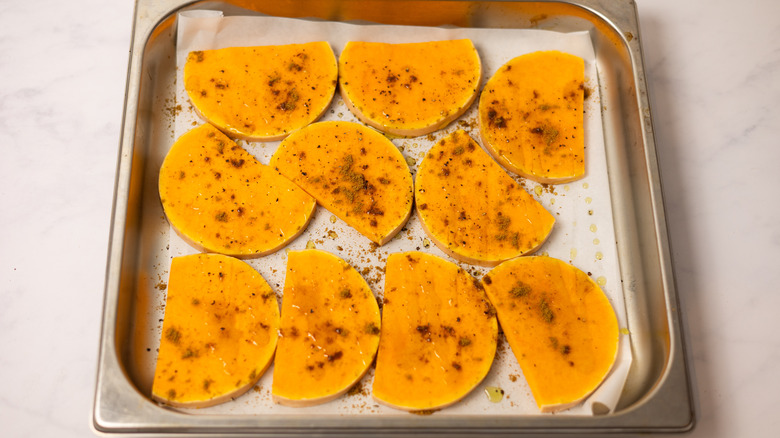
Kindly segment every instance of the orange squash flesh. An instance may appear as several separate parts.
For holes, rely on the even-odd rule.
[[[289,251],[282,307],[281,334],[275,360],[272,393],[275,402],[290,406],[308,406],[326,402],[341,396],[362,378],[372,363],[379,343],[380,323],[378,304],[367,284],[358,272],[343,260],[327,252],[318,250]]]
[[[170,272],[161,340],[151,395],[157,401],[176,407],[206,407],[227,401],[242,394],[256,383],[271,363],[277,343],[277,331],[279,327],[279,311],[275,294],[259,273],[238,259],[216,254],[198,254],[173,258]]]
[[[379,402],[395,408],[409,411],[439,409],[455,403],[464,397],[482,381],[491,367],[497,344],[497,324],[494,311],[479,283],[459,266],[432,255],[418,252],[392,253],[387,260],[381,337],[372,394]]]
[[[159,177],[159,193],[166,216],[173,227],[188,243],[200,250],[220,253],[240,257],[255,257],[272,253],[288,243],[304,231],[313,213],[316,203],[312,197],[271,168],[260,163],[251,155],[211,125],[205,124],[181,136],[172,147],[162,164]]]
[[[522,257],[502,263],[483,277],[484,287],[494,306],[508,342],[521,367],[537,404],[542,412],[552,412],[567,409],[578,404],[594,391],[606,377],[616,359],[619,333],[616,316],[607,298],[595,282],[585,273],[575,267],[551,257]]]
[[[271,159],[271,165],[314,197],[320,204],[375,243],[382,245],[391,239],[404,225],[411,214],[413,198],[413,180],[408,166],[399,150],[383,135],[361,124],[349,122],[320,122],[311,125],[293,134],[283,141]]]
[[[584,62],[582,58],[556,51],[547,51],[528,54],[512,59],[499,69],[484,87],[479,104],[479,123],[483,145],[500,163],[514,173],[542,183],[558,184],[582,178],[585,174],[584,123],[583,103],[584,99]]]
[[[464,262],[485,266],[494,266],[502,261],[535,251],[542,245],[550,233],[554,224],[554,217],[548,212],[479,147],[465,131],[459,130],[438,142],[431,148],[418,169],[415,191],[417,210],[426,232],[438,247],[451,256]]]
[[[336,89],[338,70],[335,55],[327,42],[313,42],[304,44],[248,47],[234,47],[189,53],[184,69],[185,88],[193,105],[204,118],[232,137],[258,141],[280,140],[293,131],[301,128],[317,120],[329,106]]]
[[[465,39],[417,43],[395,44],[351,41],[347,43],[339,58],[339,79],[341,94],[350,111],[365,123],[387,133],[402,136],[417,136],[426,134],[442,128],[464,113],[475,99],[480,85],[482,72],[478,53],[471,41]]]

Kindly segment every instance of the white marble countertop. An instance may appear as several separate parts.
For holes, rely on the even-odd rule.
[[[694,380],[698,421],[693,437],[775,436],[780,428],[780,336],[780,289],[780,197],[775,192],[780,183],[780,4],[775,0],[727,1],[639,0],[643,44],[678,287],[684,313]],[[133,10],[131,1],[72,0],[3,1],[0,7],[0,206],[0,375],[0,436],[89,437],[109,227]]]

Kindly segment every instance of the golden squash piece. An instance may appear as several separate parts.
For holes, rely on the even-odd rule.
[[[380,324],[379,310],[375,297],[365,281],[357,271],[340,258],[322,250],[289,251],[282,307],[281,334],[275,360],[272,390],[274,402],[289,406],[308,406],[322,403],[338,398],[362,378],[374,360],[379,342]]]
[[[606,377],[616,359],[619,334],[616,316],[607,298],[595,282],[584,272],[555,258],[545,257],[521,257],[503,263],[489,272],[482,280],[486,291],[496,309],[504,333],[529,385],[536,402],[542,412],[552,412],[567,409],[578,404],[596,389]]]
[[[365,123],[389,134],[404,136],[417,136],[427,134],[445,126],[463,114],[473,102],[480,86],[482,71],[478,53],[471,41],[465,39],[417,43],[395,44],[349,41],[339,57],[339,79],[341,94],[350,111]]]
[[[583,123],[584,77],[584,60],[578,57],[555,51],[547,51],[528,54],[512,59],[499,69],[484,87],[479,104],[479,120],[482,142],[490,153],[504,166],[515,173],[542,183],[556,184],[583,178],[585,171],[585,160]]]
[[[328,210],[380,246],[390,240],[404,225],[411,214],[413,197],[413,179],[404,158],[398,149],[383,135],[361,124],[349,122],[320,122],[311,125],[293,134],[283,141],[271,159],[271,166],[303,188]]]
[[[554,217],[516,182],[476,144],[466,132],[458,130],[440,141],[431,148],[418,169],[415,192],[417,210],[426,233],[442,251],[461,261],[482,266],[494,266],[502,261],[535,251],[542,245],[550,233],[554,224]]]
[[[152,397],[157,401],[176,407],[207,407],[238,397],[254,385],[271,363],[277,343],[277,333],[280,321],[278,304],[274,293],[259,273],[238,259],[216,254],[197,254],[173,258],[170,272],[161,340],[152,389]]]
[[[314,42],[305,44],[247,47],[234,47],[215,50],[189,52],[184,69],[185,88],[191,101],[201,116],[232,137],[257,141],[280,140],[293,131],[301,128],[317,120],[329,106],[336,89],[338,71],[335,55],[327,42]]]
[[[458,266],[436,256],[419,252],[392,253],[387,260],[381,337],[372,394],[381,403],[399,409],[411,411],[443,408],[455,403],[464,397],[482,381],[491,367],[497,344],[497,323],[494,310],[488,300],[480,283]]]
[[[159,177],[159,193],[166,216],[173,227],[188,243],[200,250],[220,253],[240,257],[256,257],[274,252],[298,236],[306,227],[316,206],[315,200],[301,189],[268,166],[262,165],[251,155],[211,125],[205,124],[181,136],[172,147],[162,164]]]

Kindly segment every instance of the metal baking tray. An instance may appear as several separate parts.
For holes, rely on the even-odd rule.
[[[429,0],[235,0],[227,1],[137,0],[118,164],[108,258],[98,370],[92,424],[96,433],[124,435],[182,435],[289,436],[369,434],[385,435],[437,433],[450,435],[534,433],[567,434],[653,432],[680,432],[692,429],[696,420],[672,265],[642,56],[636,6],[632,0],[519,1]],[[174,84],[176,73],[176,14],[188,10],[220,10],[226,15],[260,15],[315,18],[327,21],[486,28],[536,28],[563,32],[588,31],[596,53],[601,109],[617,248],[634,360],[615,412],[591,416],[536,415],[496,416],[490,414],[417,416],[404,413],[391,416],[333,415],[200,415],[163,408],[150,399],[147,384],[139,377],[149,365],[139,360],[136,350],[144,341],[136,328],[148,314],[151,296],[164,282],[159,269],[170,261],[160,259],[160,248],[166,246],[168,229],[157,195],[157,174],[165,153],[173,142],[171,120],[176,111]]]

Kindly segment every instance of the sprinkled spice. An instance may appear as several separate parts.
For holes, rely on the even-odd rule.
[[[511,218],[499,212],[498,215],[496,222],[500,230],[506,230],[509,226],[511,223]]]
[[[510,289],[509,294],[516,298],[520,298],[526,296],[531,292],[531,287],[521,281],[519,281]]]
[[[543,320],[548,323],[552,323],[554,318],[554,314],[552,310],[544,297],[540,300],[539,307]]]
[[[287,93],[286,100],[278,105],[278,109],[285,111],[291,111],[296,108],[296,104],[300,97],[294,88]]]
[[[496,109],[490,109],[488,112],[488,124],[497,128],[502,129],[506,127],[506,119],[502,116],[498,116]]]
[[[367,324],[365,328],[365,332],[368,334],[374,335],[378,335],[380,333],[380,329],[372,322],[371,322]]]
[[[167,340],[175,344],[178,344],[181,336],[180,332],[174,328],[169,328],[166,332],[165,336]]]

